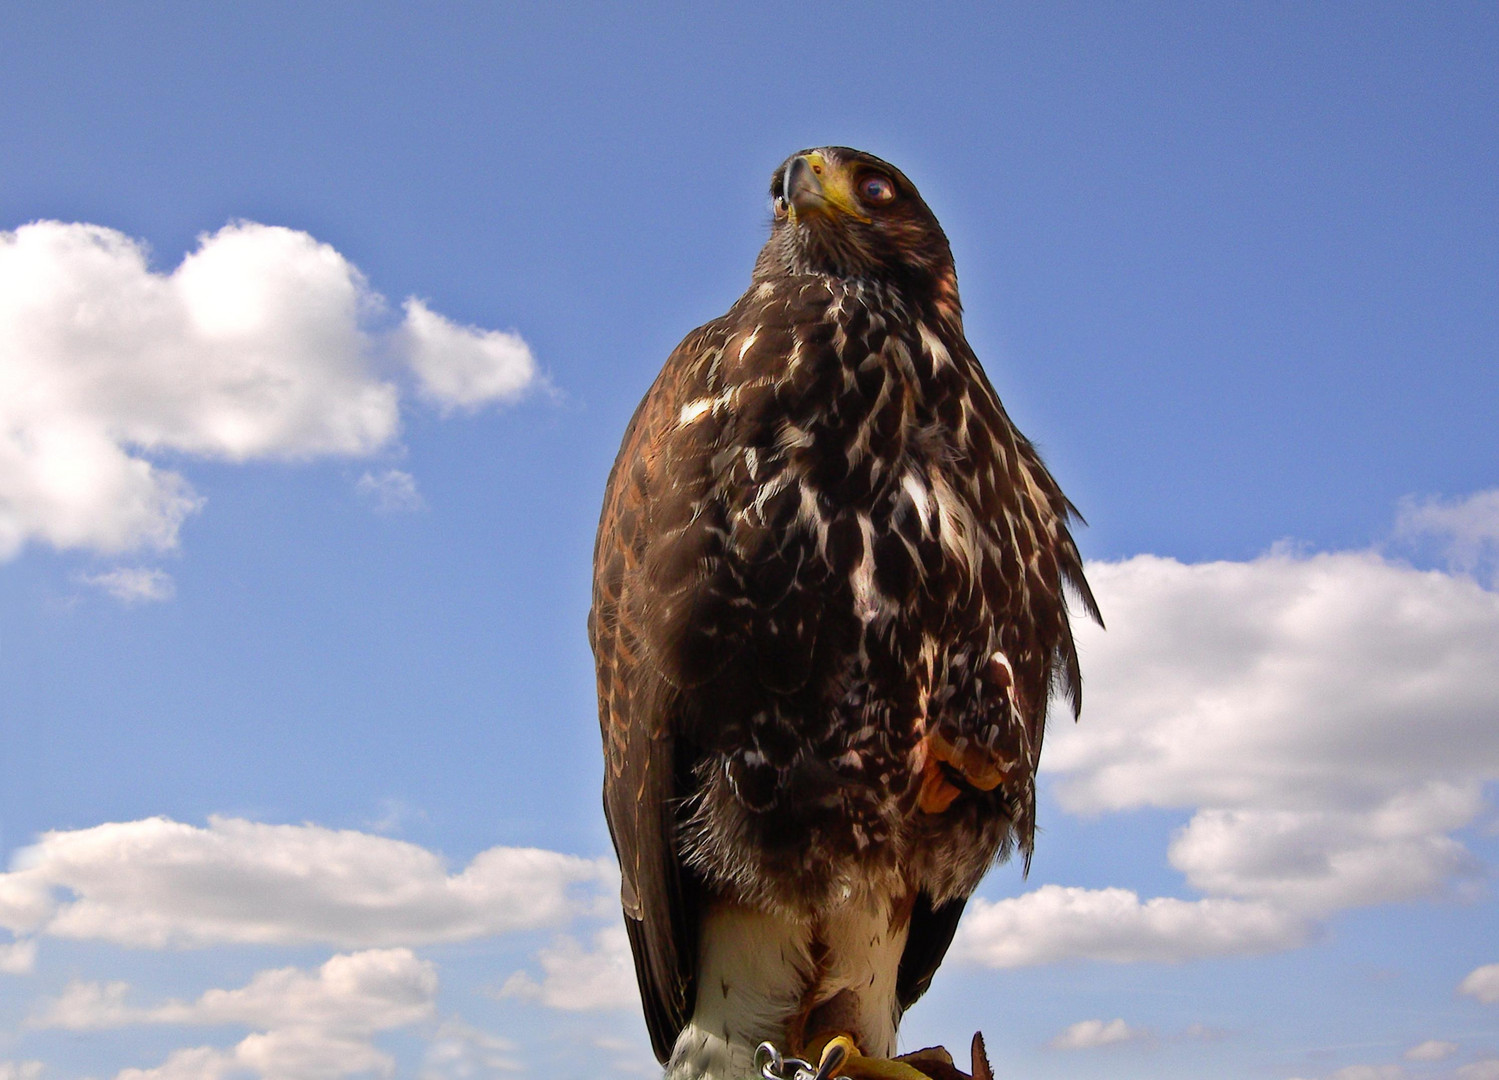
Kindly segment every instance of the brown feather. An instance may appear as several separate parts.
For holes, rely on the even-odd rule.
[[[813,917],[852,893],[917,896],[897,986],[900,1009],[924,991],[947,949],[965,900],[989,866],[1018,846],[1028,859],[1034,834],[1035,772],[1053,686],[1078,710],[1082,687],[1065,595],[1069,589],[1091,618],[1098,615],[1068,523],[1077,516],[1027,439],[1013,425],[964,337],[947,239],[908,179],[878,160],[840,147],[819,152],[841,169],[879,169],[901,194],[888,210],[859,219],[780,221],[760,257],[749,291],[722,317],[691,333],[672,354],[631,421],[608,484],[597,542],[590,638],[596,654],[605,760],[605,807],[621,865],[625,914],[654,1048],[663,1061],[694,1006],[699,919],[712,899]]]

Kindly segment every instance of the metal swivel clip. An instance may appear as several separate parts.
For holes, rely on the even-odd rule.
[[[756,1049],[754,1063],[759,1075],[765,1080],[828,1080],[847,1055],[847,1049],[838,1042],[831,1043],[824,1052],[821,1059],[816,1065],[803,1059],[783,1056],[771,1042],[763,1042]]]

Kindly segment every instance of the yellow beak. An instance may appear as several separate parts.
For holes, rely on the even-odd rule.
[[[806,216],[844,214],[866,224],[872,220],[860,211],[852,189],[851,179],[844,170],[830,162],[820,153],[812,152],[795,157],[788,166],[784,175],[782,193],[794,222]]]

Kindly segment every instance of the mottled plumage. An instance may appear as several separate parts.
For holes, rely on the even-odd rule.
[[[1028,856],[1034,829],[1034,776],[1052,687],[1079,704],[1079,673],[1063,589],[1097,615],[1067,523],[1074,512],[1027,439],[1014,428],[965,338],[948,240],[910,181],[878,158],[837,146],[794,155],[772,178],[776,218],[746,294],[723,316],[690,333],[672,354],[631,421],[608,484],[595,554],[594,606],[590,617],[606,760],[605,807],[622,868],[624,908],[653,1046],[674,1077],[735,1075],[761,1037],[795,1051],[829,1030],[849,1031],[868,1054],[892,1054],[899,1014],[923,992],[947,948],[965,901],[987,869],[1017,846]]]

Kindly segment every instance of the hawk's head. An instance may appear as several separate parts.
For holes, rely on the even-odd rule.
[[[825,147],[797,152],[777,169],[770,182],[774,217],[772,233],[757,262],[754,277],[758,281],[788,274],[826,273],[834,276],[888,281],[912,295],[925,295],[957,305],[951,250],[942,228],[909,179],[895,167],[872,155],[846,147]]]

